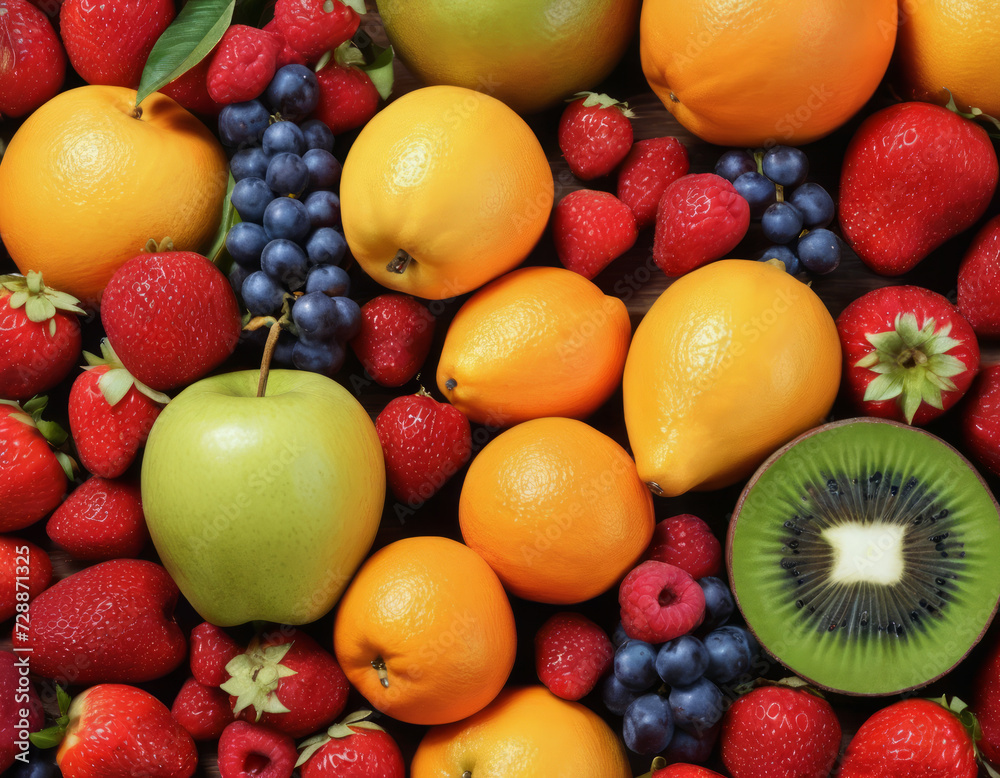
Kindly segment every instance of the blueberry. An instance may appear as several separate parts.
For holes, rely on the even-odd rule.
[[[240,147],[259,143],[264,132],[267,128],[270,118],[267,108],[258,99],[244,102],[230,104],[223,107],[219,114],[218,123],[219,135],[224,144],[231,147]]]
[[[41,749],[29,743],[26,761],[15,759],[13,763],[3,774],[8,778],[58,778],[62,775],[55,761],[56,749]]]
[[[291,153],[297,155],[303,154],[306,149],[306,143],[303,132],[297,125],[290,121],[280,121],[272,124],[264,131],[262,138],[262,147],[264,152],[270,156],[282,153]]]
[[[319,343],[311,343],[300,340],[294,345],[292,352],[292,362],[297,369],[313,372],[328,376],[336,374],[342,366],[345,358],[345,352],[343,346],[335,341]]]
[[[289,152],[283,152],[272,157],[268,165],[265,179],[269,187],[277,194],[298,196],[308,187],[309,171],[301,157]]]
[[[262,249],[270,241],[264,229],[261,225],[251,222],[237,222],[228,232],[226,238],[226,248],[235,263],[251,270],[259,269]]]
[[[340,163],[333,154],[322,149],[312,149],[305,152],[302,158],[309,171],[309,181],[308,188],[312,190],[325,189],[335,189],[338,185],[341,177],[342,167]]]
[[[711,630],[726,623],[734,610],[735,604],[729,587],[720,578],[712,576],[701,577],[697,582],[704,592],[706,605],[705,614],[702,629]]]
[[[605,707],[612,713],[619,716],[623,715],[628,707],[639,695],[622,684],[613,673],[606,676],[601,687],[601,694]]]
[[[757,164],[752,154],[743,150],[732,149],[725,152],[721,155],[714,168],[715,174],[733,182],[743,174],[757,171]]]
[[[615,654],[614,663],[614,673],[625,687],[637,691],[643,691],[657,684],[659,679],[655,669],[656,649],[650,644],[643,641],[630,639],[619,646]]]
[[[803,182],[808,175],[809,165],[807,155],[799,149],[787,146],[774,146],[766,151],[762,159],[762,170],[764,175],[776,183],[789,188],[797,186]]]
[[[285,197],[278,197],[266,206],[263,218],[263,227],[271,239],[282,238],[298,242],[305,238],[310,229],[309,217],[304,204],[297,199]]]
[[[236,182],[249,177],[264,178],[270,158],[259,145],[249,148],[241,149],[234,154],[230,161],[230,170]]]
[[[251,268],[244,267],[234,262],[229,271],[228,276],[231,286],[237,294],[241,293],[243,283],[250,274],[255,271]]]
[[[302,248],[292,241],[285,239],[274,239],[267,243],[261,252],[261,269],[273,279],[286,287],[292,292],[298,291],[304,287],[308,274],[308,260]]]
[[[766,262],[772,259],[777,259],[783,263],[785,271],[794,276],[801,271],[801,265],[794,251],[788,245],[773,245],[768,248],[758,257],[758,261]]]
[[[232,205],[236,210],[243,222],[262,222],[265,208],[275,197],[274,193],[262,178],[246,177],[237,182],[233,188],[231,196]]]
[[[283,288],[264,271],[254,271],[244,280],[241,290],[241,297],[252,316],[267,316],[277,314],[281,309],[285,292]]]
[[[832,222],[835,214],[835,206],[832,196],[819,184],[808,182],[796,188],[787,199],[802,213],[804,226],[810,229],[827,226]]]
[[[316,292],[321,292],[331,297],[348,296],[350,291],[350,279],[348,273],[341,268],[333,265],[319,265],[310,269],[305,288],[307,293]]]
[[[612,644],[615,649],[628,640],[629,638],[624,628],[623,624],[619,621],[612,636]]]
[[[674,726],[672,715],[667,700],[655,693],[641,695],[626,709],[623,720],[623,738],[628,748],[638,754],[650,755],[657,754],[666,748],[673,736]]]
[[[720,728],[718,725],[707,730],[693,734],[686,731],[678,724],[674,730],[673,738],[663,755],[669,763],[679,762],[694,764],[703,764],[708,761],[711,756],[719,735]]]
[[[663,682],[671,686],[688,686],[700,679],[708,667],[709,659],[707,650],[699,639],[690,635],[684,635],[660,645],[655,662],[655,667],[658,675]]]
[[[733,183],[736,192],[746,199],[750,207],[751,218],[759,219],[767,208],[776,201],[776,190],[773,182],[760,173],[754,172],[748,172],[738,177]]]
[[[709,633],[703,640],[709,655],[709,665],[704,677],[717,683],[729,683],[739,678],[748,672],[756,652],[755,643],[745,629],[734,626],[722,626]]]
[[[702,677],[689,686],[673,686],[669,694],[668,701],[675,723],[697,732],[703,732],[717,723],[724,713],[724,697],[720,689],[708,679]]]
[[[340,201],[336,193],[328,191],[315,191],[310,193],[303,199],[310,219],[310,223],[313,228],[328,227],[341,228]]]
[[[803,221],[801,212],[788,202],[776,202],[766,209],[761,219],[761,225],[763,234],[766,239],[774,243],[781,244],[789,243],[797,237],[803,228]]]
[[[331,227],[322,227],[315,230],[306,238],[305,247],[308,258],[311,264],[322,264],[337,265],[341,263],[347,251],[347,244],[342,234],[337,230]]]
[[[349,342],[357,336],[361,329],[362,317],[360,307],[354,300],[342,296],[330,298],[338,309],[338,323],[334,333],[335,339],[342,343]]]
[[[282,329],[279,334],[272,357],[275,363],[288,367],[293,366],[293,349],[298,340],[289,330]]]
[[[797,253],[802,264],[809,272],[822,275],[832,272],[838,267],[841,259],[841,250],[839,241],[836,235],[827,229],[820,228],[812,230],[798,240]]]
[[[339,322],[338,309],[332,298],[321,292],[311,292],[299,297],[295,302],[292,308],[292,318],[302,339],[311,342],[327,342],[331,340]]]
[[[319,87],[316,75],[310,68],[297,64],[289,64],[278,69],[264,93],[264,97],[269,106],[286,120],[297,122],[309,115],[316,107],[319,97]]]
[[[335,137],[329,127],[325,123],[318,119],[310,119],[299,124],[305,138],[308,149],[322,149],[332,153],[335,145]]]

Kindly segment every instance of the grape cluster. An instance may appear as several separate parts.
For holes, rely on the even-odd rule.
[[[763,234],[773,245],[763,252],[760,260],[779,259],[789,273],[796,274],[803,268],[815,274],[828,274],[838,267],[841,257],[840,243],[836,235],[826,227],[834,220],[835,206],[832,196],[820,185],[806,180],[809,170],[808,157],[800,149],[778,145],[756,154],[743,150],[729,150],[722,154],[715,167],[715,173],[732,182],[736,191],[749,202],[751,218],[760,221]]]
[[[659,645],[629,638],[620,625],[612,638],[616,648],[612,673],[606,677],[601,688],[603,702],[610,712],[623,717],[622,731],[624,740],[630,751],[645,755],[665,754],[672,760],[703,764],[709,758],[718,735],[719,723],[728,703],[721,687],[749,677],[759,647],[750,632],[742,627],[726,624],[735,608],[732,593],[720,578],[707,576],[697,580],[705,593],[706,607],[704,619],[698,630],[701,638],[689,633]]]
[[[276,362],[331,376],[341,369],[345,356],[345,344],[357,335],[362,321],[359,305],[350,298],[350,278],[342,266],[348,248],[341,230],[339,188],[341,165],[333,154],[334,135],[326,124],[316,119],[303,120],[315,109],[320,94],[316,76],[308,67],[290,64],[279,69],[260,99],[226,106],[219,115],[219,134],[225,144],[236,149],[229,163],[235,181],[230,200],[241,220],[228,231],[225,245],[235,264],[229,278],[252,317],[278,317],[290,310],[290,325],[281,332],[273,358]]]

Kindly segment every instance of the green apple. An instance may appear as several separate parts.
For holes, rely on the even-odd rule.
[[[153,425],[147,441],[141,475],[143,509],[159,557],[187,599],[205,620],[223,627],[258,620],[302,625],[320,618],[333,607],[372,545],[384,505],[385,473],[380,441],[368,413],[346,389],[327,377],[303,371],[271,370],[264,397],[256,397],[259,371],[251,370],[211,376],[189,386],[166,406]]]

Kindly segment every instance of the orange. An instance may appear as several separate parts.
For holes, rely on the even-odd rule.
[[[465,721],[430,729],[419,744],[411,765],[411,778],[581,778],[631,778],[632,774],[622,743],[608,725],[596,714],[581,704],[560,699],[540,685],[506,690],[488,707]]]
[[[577,603],[596,597],[615,585],[635,564],[651,540],[655,522],[651,493],[639,477],[633,460],[615,441],[581,421],[564,418],[544,418],[521,423],[492,440],[473,460],[463,484],[459,506],[460,525],[464,541],[490,564],[509,592],[526,599],[557,604]]]
[[[357,572],[341,601],[334,625],[334,648],[338,660],[352,685],[379,710],[396,719],[415,724],[431,725],[456,721],[480,710],[497,696],[512,669],[516,648],[516,633],[513,613],[500,581],[483,559],[466,545],[441,537],[411,537],[392,543],[372,555]]]
[[[679,278],[660,295],[639,324],[629,352],[623,379],[625,423],[640,477],[657,493],[673,497],[689,490],[713,490],[746,478],[765,458],[784,443],[821,422],[834,402],[840,381],[841,349],[835,322],[819,297],[807,286],[779,268],[766,263],[735,259],[712,263]]]
[[[224,151],[205,125],[170,98],[154,92],[135,109],[136,91],[120,87],[91,85],[60,93],[32,113],[13,136],[0,164],[0,236],[21,272],[41,271],[48,286],[71,294],[94,307],[112,274],[124,262],[142,251],[149,240],[170,237],[176,250],[206,251],[218,228],[228,179],[228,164]]]
[[[685,128],[710,143],[732,146],[798,145],[818,139],[845,123],[865,104],[879,84],[890,61],[896,34],[897,0],[645,0],[640,23],[640,51],[643,70],[652,89]]]
[[[535,267],[520,269],[499,278],[472,296],[458,311],[447,332],[437,371],[437,385],[450,402],[475,422],[503,428],[535,417],[558,416],[585,418],[603,404],[620,383],[631,332],[627,310],[621,299],[605,295],[597,286],[577,273],[561,268]]]
[[[479,90],[500,99],[519,112],[534,112],[557,103],[560,99],[595,86],[607,76],[624,53],[636,29],[640,0],[560,0],[556,3],[529,0],[379,0],[379,12],[395,52],[420,79],[429,84],[451,84]]]
[[[451,298],[475,289],[521,263],[536,244],[545,227],[553,204],[554,184],[546,156],[532,130],[515,112],[493,97],[461,87],[439,86],[412,91],[389,104],[362,129],[345,160],[340,190],[344,234],[353,255],[364,270],[384,287],[429,299]]]
[[[1000,118],[1000,80],[996,77],[1000,69],[1000,18],[995,0],[932,0],[904,4],[894,58],[894,80],[903,99],[929,100],[944,105],[948,100],[946,89],[952,93],[960,109],[967,112],[974,107],[991,116]]]

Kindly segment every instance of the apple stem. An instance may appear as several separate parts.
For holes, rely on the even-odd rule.
[[[265,394],[271,359],[281,330],[281,323],[277,321],[270,327],[264,350],[260,371],[260,375],[256,397],[263,397]]]
[[[405,250],[400,249],[393,258],[386,266],[386,270],[391,273],[398,274],[403,274],[412,260],[412,256],[408,254]]]

